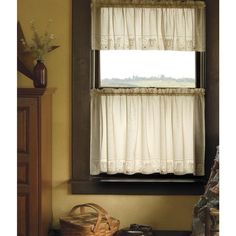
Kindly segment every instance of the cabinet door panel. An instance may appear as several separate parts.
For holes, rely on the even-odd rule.
[[[17,221],[18,225],[18,236],[38,236],[38,169],[39,163],[38,159],[39,155],[38,151],[39,147],[38,128],[38,102],[37,98],[24,98],[18,97],[17,125],[17,152],[18,150],[17,161],[18,164],[17,169],[17,179],[18,201],[17,215],[18,217]]]
[[[17,116],[17,123],[18,121],[17,130],[17,149],[18,153],[23,153],[27,154],[29,150],[29,128],[28,130],[30,120],[29,119],[30,112],[28,106],[21,106],[23,107],[18,107]]]
[[[17,228],[18,236],[29,236],[28,228],[29,222],[28,223],[29,216],[28,218],[29,214],[28,210],[29,208],[29,204],[28,195],[26,194],[18,194],[17,201]]]
[[[17,183],[23,185],[29,185],[29,172],[28,163],[26,162],[21,162],[23,163],[19,163],[17,167]]]

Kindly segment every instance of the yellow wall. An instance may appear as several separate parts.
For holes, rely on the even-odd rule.
[[[57,88],[54,98],[53,105],[53,207],[53,224],[57,226],[59,217],[67,213],[73,205],[80,203],[91,202],[95,202],[105,207],[111,215],[115,216],[121,220],[121,227],[127,226],[131,223],[136,223],[149,224],[158,229],[166,229],[187,230],[191,229],[192,213],[193,206],[198,199],[198,196],[136,196],[114,195],[74,195],[70,194],[70,187],[68,181],[71,175],[71,121],[70,83],[71,76],[71,0],[18,0],[18,19],[20,22],[27,40],[31,38],[30,26],[30,22],[33,18],[39,29],[44,30],[46,26],[48,19],[54,20],[50,28],[52,33],[56,35],[56,42],[60,47],[47,55],[45,59],[45,63],[48,69],[48,87],[53,87]],[[32,87],[32,81],[18,73],[18,87]]]

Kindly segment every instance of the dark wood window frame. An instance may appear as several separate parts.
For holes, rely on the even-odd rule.
[[[219,31],[218,27],[219,23],[219,4],[218,0],[206,0],[206,47],[207,47],[204,66],[206,67],[205,72],[206,104],[205,108],[206,128],[206,140],[205,169],[206,175],[203,177],[194,177],[190,175],[181,176],[165,175],[158,175],[146,176],[137,174],[131,177],[120,175],[108,176],[104,174],[96,177],[90,176],[89,171],[90,143],[90,113],[91,61],[92,53],[90,47],[91,38],[90,35],[90,1],[86,0],[72,0],[72,168],[71,191],[74,194],[132,194],[149,195],[153,194],[164,195],[198,195],[203,193],[204,189],[204,185],[210,173],[210,167],[216,151],[216,147],[219,143],[219,45]],[[196,59],[199,60],[199,54]]]

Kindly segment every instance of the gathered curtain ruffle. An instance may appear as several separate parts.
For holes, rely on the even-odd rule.
[[[144,7],[161,7],[186,8],[204,8],[205,6],[205,1],[183,0],[137,0],[92,0],[91,6],[96,7]]]
[[[172,95],[176,96],[181,95],[187,95],[192,96],[195,94],[204,95],[205,91],[205,89],[201,88],[193,88],[195,89],[189,88],[148,88],[142,87],[144,88],[110,88],[96,89],[92,89],[90,92],[91,96],[97,96],[95,95],[104,96],[111,95],[109,96],[116,95],[126,95],[124,96],[135,95],[139,96],[146,95]]]

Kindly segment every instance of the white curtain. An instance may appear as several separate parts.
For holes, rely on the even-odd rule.
[[[90,174],[95,175],[104,172],[110,174],[121,173],[128,174],[141,173],[145,174],[162,173],[186,174],[191,173],[197,175],[204,175],[205,130],[204,115],[204,89],[169,89],[147,88],[135,88],[133,89],[95,89],[91,91],[91,128],[90,163]]]
[[[92,49],[100,50],[115,49],[121,50],[125,49],[150,50],[166,50],[189,51],[205,51],[205,3],[202,1],[164,1],[142,0],[93,0],[92,5]]]

